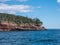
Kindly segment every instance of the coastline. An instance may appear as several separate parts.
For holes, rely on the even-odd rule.
[[[37,18],[33,18],[33,19],[28,17],[20,16],[15,15],[11,14],[0,13],[0,31],[17,31],[15,30],[19,31],[23,30],[21,31],[25,30],[23,31],[28,30],[43,30],[47,29],[43,26],[42,27],[43,23],[44,22],[40,21],[41,20]]]
[[[37,30],[29,30],[21,29],[17,29],[15,30],[9,30],[12,31],[43,31],[48,29],[41,30],[43,29]]]
[[[47,29],[43,26],[41,25],[43,24],[36,24],[36,25],[31,23],[27,24],[21,24],[19,25],[11,23],[5,22],[3,23],[1,23],[0,26],[0,31],[30,31],[41,30],[45,30]]]

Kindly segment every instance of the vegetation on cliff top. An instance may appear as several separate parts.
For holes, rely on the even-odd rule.
[[[34,18],[34,19],[22,16],[19,16],[11,14],[0,13],[0,23],[1,21],[5,21],[12,22],[18,24],[25,23],[23,24],[27,23],[31,23],[38,24],[42,24],[42,23],[38,18]]]

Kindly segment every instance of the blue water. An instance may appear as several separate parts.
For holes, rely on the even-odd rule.
[[[58,29],[48,29],[50,30],[38,31],[16,31],[4,32],[0,32],[0,45],[60,45],[60,30]]]

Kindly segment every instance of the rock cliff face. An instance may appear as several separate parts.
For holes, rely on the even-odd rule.
[[[31,23],[21,24],[20,25],[14,24],[10,22],[11,23],[5,22],[4,22],[0,24],[0,31],[15,31],[16,29],[16,31],[20,30],[18,31],[23,30],[21,31],[26,30],[45,30],[45,27],[42,26],[42,24],[36,24],[36,25]]]

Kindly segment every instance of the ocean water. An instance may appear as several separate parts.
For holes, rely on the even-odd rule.
[[[44,30],[40,31],[16,31],[4,32],[0,32],[0,45],[60,45],[60,29],[47,29],[49,30],[46,30],[42,31]]]

